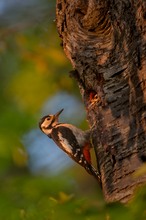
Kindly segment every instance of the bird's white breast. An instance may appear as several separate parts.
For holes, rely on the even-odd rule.
[[[67,139],[63,138],[62,134],[59,132],[58,133],[59,141],[61,144],[65,152],[72,154],[70,153],[72,153],[72,149],[70,144],[68,143]]]

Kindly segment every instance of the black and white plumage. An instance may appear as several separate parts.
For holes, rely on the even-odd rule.
[[[48,115],[43,117],[40,121],[39,126],[43,133],[44,133],[50,138],[52,138],[55,143],[70,157],[76,162],[85,168],[87,172],[95,177],[99,182],[100,180],[100,176],[97,170],[93,167],[91,163],[90,152],[91,145],[90,142],[90,131],[83,131],[73,125],[64,123],[59,123],[58,120],[59,116],[63,110],[64,109],[62,109],[54,115]]]

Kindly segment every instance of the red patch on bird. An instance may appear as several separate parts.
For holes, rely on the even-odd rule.
[[[90,150],[89,144],[85,144],[84,148],[83,149],[83,153],[85,158],[90,165],[91,163],[91,158],[89,148]]]

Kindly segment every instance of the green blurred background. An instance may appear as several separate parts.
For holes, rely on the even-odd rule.
[[[39,0],[28,0],[24,2],[17,0],[0,0],[0,107],[0,208],[0,220],[34,219],[41,220],[72,219],[118,219],[136,219],[140,211],[141,219],[145,219],[144,211],[145,209],[143,196],[139,196],[139,203],[131,203],[128,208],[118,204],[107,205],[104,201],[98,185],[94,179],[85,172],[85,170],[74,163],[48,138],[38,129],[38,123],[40,118],[46,114],[50,113],[54,113],[62,108],[65,109],[61,116],[61,120],[74,124],[84,129],[87,129],[87,124],[85,118],[85,112],[76,82],[70,78],[68,73],[72,68],[63,51],[60,45],[61,41],[58,36],[55,21],[55,1]],[[141,195],[146,195],[145,189]]]

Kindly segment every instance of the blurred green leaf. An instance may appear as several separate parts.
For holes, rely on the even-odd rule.
[[[130,209],[134,220],[138,219],[143,220],[145,220],[146,218],[146,204],[145,206],[146,202],[146,186],[141,186],[143,187],[140,187],[136,190],[134,195],[135,195],[132,201],[130,202],[129,207]]]
[[[133,220],[133,216],[132,216],[130,211],[126,206],[121,204],[117,202],[115,203],[113,203],[107,204],[106,210],[107,212],[107,216],[109,216],[109,219],[112,220],[117,220],[118,217],[118,220]]]
[[[138,177],[146,174],[146,163],[145,163],[143,164],[139,167],[139,168],[134,174],[133,176],[136,178]]]

